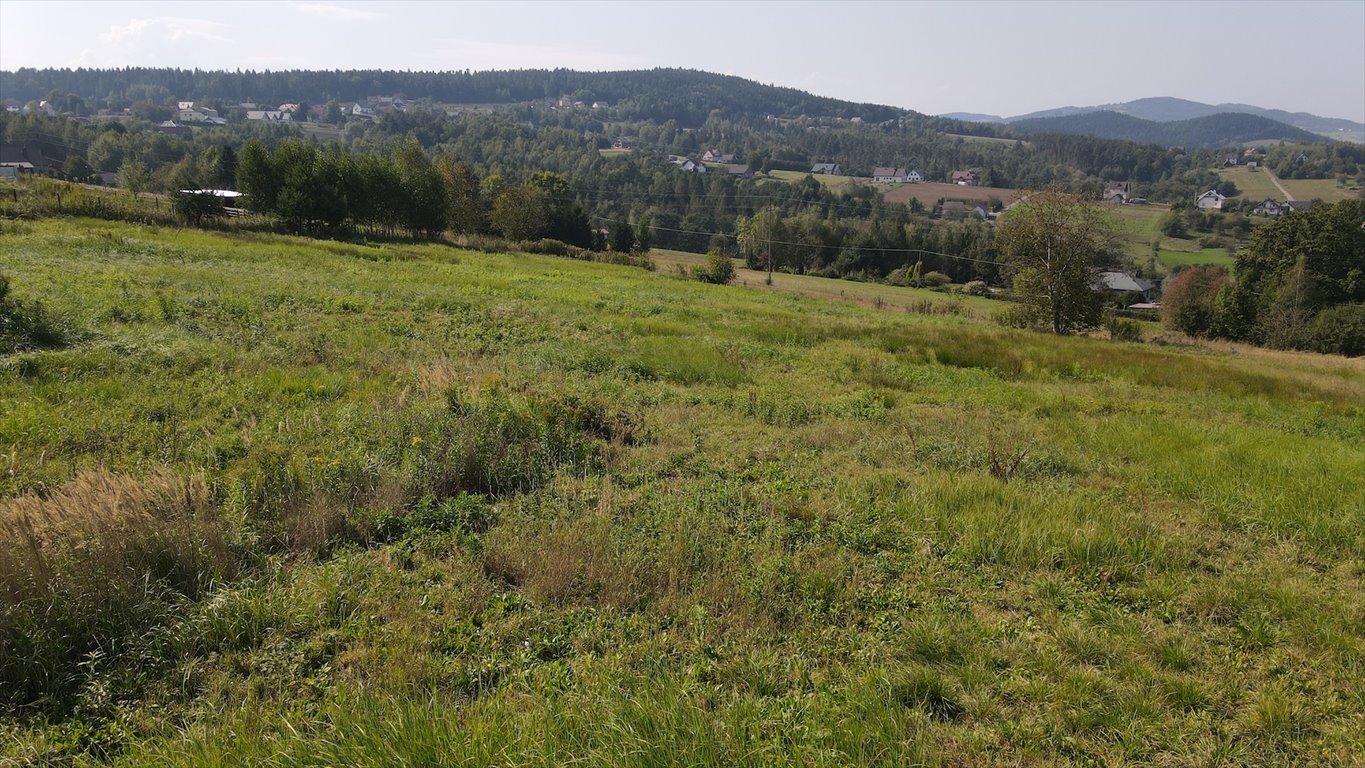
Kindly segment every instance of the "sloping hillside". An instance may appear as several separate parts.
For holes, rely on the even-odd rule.
[[[1064,116],[1023,120],[1010,124],[1011,129],[1022,134],[1079,134],[1109,139],[1117,139],[1191,148],[1213,148],[1239,144],[1248,141],[1279,139],[1298,142],[1320,142],[1326,140],[1309,132],[1263,117],[1244,114],[1228,113],[1171,122],[1158,122],[1110,111],[1100,111]]]

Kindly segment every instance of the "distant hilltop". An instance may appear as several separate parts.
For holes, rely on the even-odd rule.
[[[968,122],[1009,123],[1067,117],[1103,112],[1110,112],[1159,123],[1186,121],[1223,114],[1235,113],[1261,117],[1327,138],[1365,143],[1365,124],[1347,119],[1324,117],[1302,112],[1291,112],[1238,103],[1225,103],[1214,105],[1172,97],[1152,97],[1126,102],[1084,107],[1068,106],[1009,117],[978,113],[960,112],[944,114],[940,117]]]

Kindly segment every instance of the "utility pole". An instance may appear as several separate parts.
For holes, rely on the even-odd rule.
[[[771,234],[771,229],[768,234],[767,243],[767,251],[768,273],[766,281],[767,285],[771,286],[773,281],[773,261],[771,245],[772,245]]]

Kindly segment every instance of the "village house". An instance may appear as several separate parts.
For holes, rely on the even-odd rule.
[[[908,172],[905,168],[883,167],[875,167],[872,172],[873,180],[877,182],[894,183],[907,183],[907,178]]]
[[[907,172],[905,176],[905,181],[908,183],[922,183],[925,179],[924,175],[919,170],[912,169]]]
[[[252,121],[277,122],[292,122],[293,118],[291,113],[275,110],[251,110],[247,112],[247,120]]]
[[[952,184],[964,186],[978,186],[980,183],[980,174],[974,170],[960,170],[952,172],[950,179]]]
[[[749,169],[747,164],[726,164],[723,169],[727,175],[747,178],[751,176]]]
[[[1197,208],[1204,209],[1221,210],[1224,204],[1226,197],[1215,190],[1209,190],[1197,197],[1195,203]]]
[[[1112,181],[1106,183],[1102,197],[1103,201],[1118,204],[1122,204],[1128,202],[1131,197],[1131,191],[1130,182],[1124,181],[1120,182],[1116,181]]]
[[[168,135],[188,137],[194,132],[189,126],[180,124],[173,120],[167,120],[156,126],[155,131]]]
[[[689,158],[682,157],[671,161],[682,170],[688,172],[704,173],[708,170],[703,163]]]
[[[1270,217],[1277,217],[1293,209],[1288,204],[1282,203],[1274,199],[1267,199],[1252,209],[1252,215],[1256,215]]]
[[[0,144],[0,168],[12,169],[11,179],[20,172],[27,173],[50,173],[57,170],[57,164],[53,161],[46,157],[39,146],[28,142],[21,143],[8,143]]]
[[[1150,303],[1155,285],[1150,282],[1126,273],[1113,271],[1105,271],[1098,274],[1097,285],[1110,293],[1121,294],[1141,294],[1144,303]]]
[[[710,148],[703,154],[701,158],[703,162],[709,162],[727,164],[733,162],[734,154],[722,154],[718,149]]]
[[[939,213],[940,217],[947,219],[959,219],[964,218],[967,214],[966,204],[961,201],[950,200],[943,203],[940,208]]]
[[[817,163],[811,168],[810,173],[815,174],[842,175],[842,170],[839,164],[835,163]]]

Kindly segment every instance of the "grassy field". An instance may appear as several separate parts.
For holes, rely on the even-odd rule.
[[[1125,205],[1121,206],[1105,206],[1104,210],[1113,225],[1113,229],[1129,256],[1141,263],[1151,256],[1151,242],[1158,243],[1158,262],[1167,269],[1180,265],[1214,265],[1231,266],[1236,259],[1224,248],[1201,248],[1197,238],[1181,239],[1164,236],[1160,232],[1161,219],[1169,212],[1165,206],[1155,205]]]
[[[952,295],[930,290],[774,272],[772,285],[767,284],[767,272],[747,269],[742,260],[736,259],[736,285],[837,301],[853,303],[889,310],[934,315],[957,315],[987,319],[1002,307],[1000,302],[973,296]],[[693,267],[705,263],[705,255],[665,249],[652,249],[651,257],[662,273],[685,274]]]
[[[18,302],[40,302],[69,344],[0,358],[0,764],[323,765],[1355,765],[1365,750],[1365,362],[1163,339],[1125,344],[996,328],[977,316],[891,309],[951,298],[826,280],[832,291],[877,290],[831,302],[798,278],[779,276],[778,290],[706,285],[671,273],[669,253],[657,271],[436,245],[359,245],[71,220],[0,223],[0,265]]]
[[[1283,201],[1284,195],[1273,183],[1270,173],[1262,169],[1252,170],[1244,166],[1233,168],[1225,168],[1218,171],[1220,179],[1233,181],[1240,192],[1239,197],[1258,202],[1271,198]]]
[[[885,199],[892,202],[906,203],[913,198],[917,199],[928,209],[932,209],[940,198],[975,203],[986,203],[992,198],[998,199],[1008,206],[1025,194],[1024,190],[1008,189],[1002,188],[961,186],[947,183],[925,182],[914,184],[882,184],[876,185],[883,190]]]
[[[1328,203],[1336,202],[1349,199],[1358,199],[1362,196],[1359,189],[1354,190],[1338,185],[1334,179],[1281,179],[1281,182],[1297,200],[1305,200],[1320,199]]]
[[[810,175],[819,181],[825,186],[836,190],[844,188],[851,184],[870,182],[865,178],[842,175],[825,174],[808,174],[804,172],[796,171],[772,170],[767,173],[772,178],[792,182],[799,181]]]

